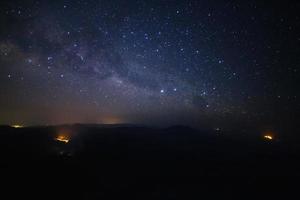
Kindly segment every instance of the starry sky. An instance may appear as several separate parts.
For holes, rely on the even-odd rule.
[[[129,123],[166,126],[180,124],[196,127],[253,126],[289,127],[295,122],[299,112],[298,85],[300,59],[299,48],[300,40],[299,27],[299,1],[272,2],[255,0],[244,1],[172,0],[137,0],[133,1],[115,0],[72,0],[50,1],[25,0],[21,1],[9,0],[2,0],[0,4],[0,124],[12,124],[37,125],[71,123]]]

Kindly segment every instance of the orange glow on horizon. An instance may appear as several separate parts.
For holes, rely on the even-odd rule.
[[[68,137],[65,135],[60,135],[56,137],[55,140],[58,141],[62,142],[67,143],[70,141],[69,137]]]
[[[23,125],[15,124],[16,125],[11,125],[11,127],[16,128],[23,128],[24,126]]]
[[[109,116],[111,117],[102,118],[104,119],[100,120],[102,124],[111,124],[109,125],[113,124],[117,124],[122,123],[124,122],[120,119],[121,118],[115,117]]]
[[[273,136],[269,135],[265,135],[264,138],[269,140],[273,140]]]
[[[266,140],[274,140],[275,136],[275,133],[272,131],[265,131],[263,134],[263,138]]]

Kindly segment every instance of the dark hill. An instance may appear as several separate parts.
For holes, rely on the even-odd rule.
[[[40,127],[30,127],[17,129],[6,126],[0,127],[0,175],[2,183],[2,195],[10,195],[11,199],[16,199],[20,194],[23,198],[78,199],[116,199],[128,197],[132,199],[200,199],[209,195],[209,199],[231,197],[243,193],[252,196],[265,194],[270,196],[269,191],[285,191],[284,187],[293,186],[291,180],[300,175],[299,152],[283,142],[277,141],[266,141],[259,137],[228,137],[215,132],[203,132],[183,126],[176,126],[165,129],[161,129],[138,126],[116,126],[84,125],[71,125]]]

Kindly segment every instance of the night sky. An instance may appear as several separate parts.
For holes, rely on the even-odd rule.
[[[207,127],[257,127],[285,128],[294,125],[299,112],[299,92],[300,38],[299,1],[243,1],[230,1],[140,0],[132,1],[118,0],[29,1],[0,0],[0,124],[13,124],[38,125],[72,123],[127,123],[166,126],[179,124],[202,128]]]

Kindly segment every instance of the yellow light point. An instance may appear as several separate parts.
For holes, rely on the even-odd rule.
[[[16,128],[23,128],[24,126],[16,124],[17,125],[11,125],[11,127]]]
[[[68,143],[69,142],[69,138],[63,135],[60,135],[56,138],[55,139],[56,141],[65,142],[63,143]]]
[[[264,138],[268,140],[273,140],[273,136],[269,135],[265,135]]]

